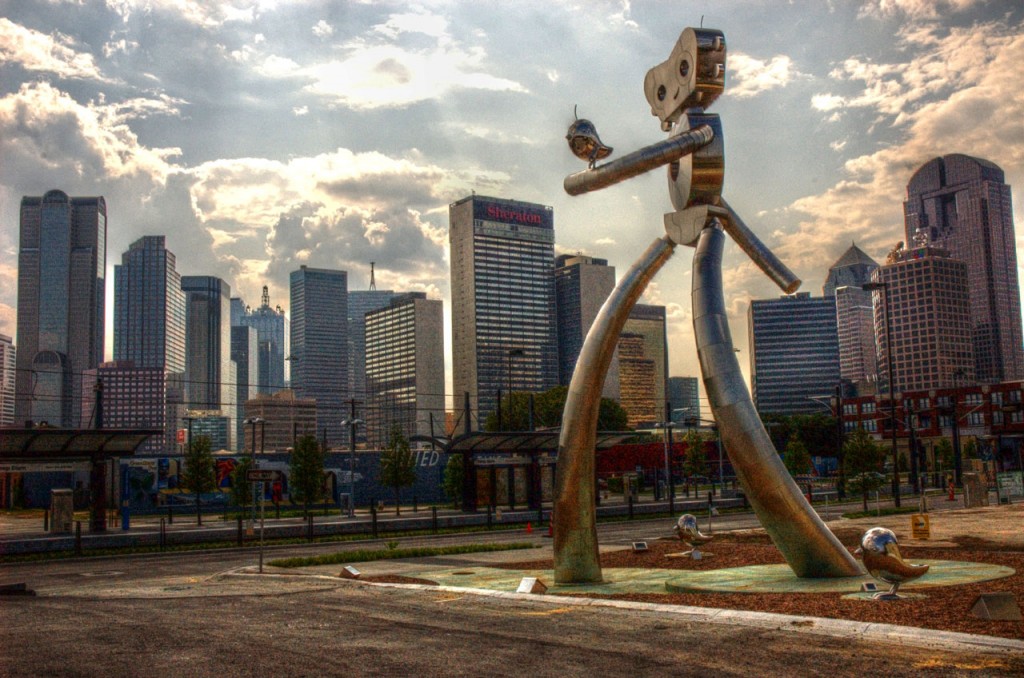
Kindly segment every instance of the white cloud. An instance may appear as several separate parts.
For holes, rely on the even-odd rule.
[[[292,110],[293,114],[297,117],[306,116],[309,112],[309,107],[305,105],[297,107],[293,107]]]
[[[250,23],[263,13],[272,9],[278,4],[277,0],[106,0],[106,5],[126,22],[138,11],[145,14],[158,12],[175,15],[193,24],[208,28],[217,28],[228,22]]]
[[[900,121],[898,140],[879,150],[857,156],[844,163],[844,177],[822,193],[799,199],[790,206],[791,210],[808,217],[782,238],[779,254],[787,263],[820,276],[822,251],[837,256],[854,240],[873,256],[880,257],[897,241],[904,239],[902,206],[906,186],[916,168],[936,156],[962,152],[994,162],[1005,170],[1007,183],[1015,188],[1015,202],[1021,203],[1020,191],[1024,183],[1024,94],[1018,84],[1024,80],[1024,35],[988,24],[976,26],[970,33],[954,28],[944,35],[937,26],[929,29],[932,40],[916,42],[929,45],[903,64],[890,64],[878,70],[902,75],[893,79],[899,107],[886,103],[883,107],[891,119]],[[941,62],[957,73],[954,77],[942,79],[942,87],[932,86],[926,75],[937,72],[931,66]],[[931,96],[910,92],[919,87],[937,93]],[[967,56],[972,55],[977,67],[961,65]]]
[[[107,82],[107,78],[102,75],[91,54],[76,51],[73,39],[58,32],[48,35],[17,24],[4,17],[0,17],[0,63],[16,63],[27,70],[53,73],[62,78],[88,79]]]
[[[174,169],[169,160],[181,152],[176,148],[149,148],[139,143],[137,136],[127,125],[128,120],[147,116],[155,113],[174,114],[180,101],[166,96],[156,99],[133,99],[117,104],[107,104],[102,101],[80,105],[67,94],[47,83],[23,83],[18,91],[0,98],[0,148],[5,161],[9,163],[15,158],[35,157],[49,160],[55,169],[59,163],[73,163],[79,174],[89,172],[96,176],[117,177],[138,174],[145,175],[162,184]]]
[[[951,13],[962,12],[976,5],[981,4],[984,0],[873,0],[863,3],[860,12],[860,17],[889,17],[899,15],[915,18],[933,19]]]
[[[316,37],[321,38],[329,37],[334,34],[334,29],[329,23],[322,19],[321,19],[312,27],[312,32]]]
[[[608,16],[610,24],[621,26],[636,30],[640,29],[638,23],[631,18],[631,4],[630,0],[620,0],[620,10]]]
[[[421,9],[419,11],[390,15],[386,22],[374,26],[371,30],[393,40],[407,33],[416,33],[447,40],[448,19],[438,14],[432,14]]]
[[[835,151],[839,152],[843,150],[847,145],[848,141],[844,139],[840,141],[834,141],[830,143],[830,148]]]
[[[786,86],[789,82],[800,75],[793,67],[791,59],[784,55],[776,55],[768,62],[740,53],[729,54],[727,62],[728,75],[730,79],[729,90],[730,96],[741,98],[751,97],[766,91]]]
[[[812,107],[817,110],[826,112],[841,108],[845,105],[845,101],[843,97],[830,94],[819,94],[812,96]]]

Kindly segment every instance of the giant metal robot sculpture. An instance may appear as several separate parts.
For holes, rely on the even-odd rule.
[[[668,164],[668,188],[675,211],[664,216],[666,235],[654,241],[617,285],[589,331],[572,378],[563,417],[556,477],[556,498],[553,517],[555,581],[563,584],[601,581],[595,517],[595,441],[601,390],[623,325],[646,286],[679,245],[696,246],[692,295],[695,335],[705,389],[733,467],[759,519],[798,577],[842,577],[863,574],[860,566],[814,512],[783,465],[752,404],[733,349],[725,308],[721,272],[725,230],[765,273],[787,293],[795,291],[801,283],[748,228],[720,195],[725,170],[722,134],[719,116],[703,112],[723,92],[726,48],[722,31],[688,28],[683,31],[669,58],[646,73],[644,92],[668,139],[597,167],[595,162],[609,154],[589,120],[576,120],[567,135],[572,152],[591,163],[588,169],[565,178],[565,190],[573,196],[596,190]]]

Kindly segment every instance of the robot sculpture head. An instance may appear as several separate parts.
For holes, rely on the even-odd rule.
[[[667,60],[649,70],[646,75],[644,85],[645,95],[651,107],[651,113],[660,119],[662,131],[670,131],[686,109],[695,107],[707,109],[724,90],[726,49],[724,35],[720,30],[690,27],[682,32]]]
[[[889,592],[876,594],[874,598],[880,600],[894,600],[899,598],[897,590],[902,583],[919,578],[929,570],[929,565],[913,565],[904,561],[900,552],[896,536],[891,530],[880,527],[869,529],[863,536],[857,553],[862,554],[865,567],[874,578],[891,585]]]

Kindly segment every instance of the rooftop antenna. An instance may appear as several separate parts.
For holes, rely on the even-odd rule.
[[[262,308],[269,308],[269,297],[268,286],[264,284],[262,292]]]
[[[375,291],[376,289],[374,268],[375,266],[375,262],[371,262],[371,268],[369,288],[370,291]]]

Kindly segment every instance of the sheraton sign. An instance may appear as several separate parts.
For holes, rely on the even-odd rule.
[[[474,200],[474,219],[513,224],[523,225],[553,229],[553,213],[551,209],[544,206],[525,203],[499,203],[478,199]]]

